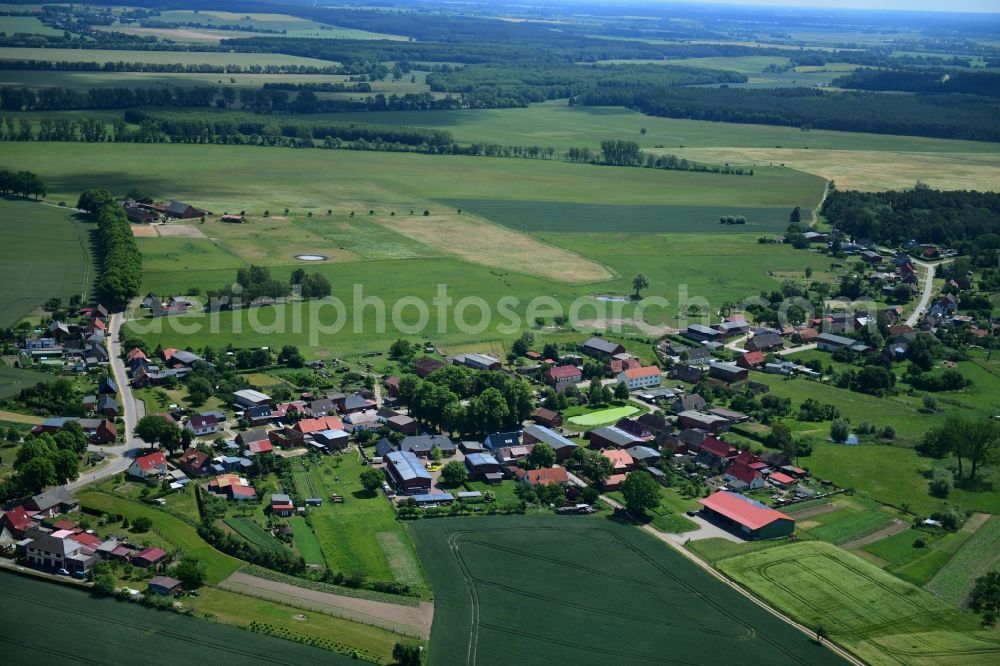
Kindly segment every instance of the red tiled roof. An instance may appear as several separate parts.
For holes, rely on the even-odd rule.
[[[272,503],[271,506],[272,510],[291,510],[295,507],[290,503]]]
[[[634,464],[634,459],[628,452],[622,449],[609,449],[601,452],[601,455],[610,460],[614,470],[620,470],[627,469]]]
[[[85,532],[81,532],[69,536],[68,538],[88,547],[95,548],[103,542],[99,537]]]
[[[617,374],[627,370],[642,367],[638,359],[630,358],[628,359],[612,359],[609,364],[612,372]]]
[[[305,419],[298,422],[293,428],[304,434],[308,434],[328,430],[343,430],[343,423],[341,419],[335,416],[325,416],[317,418]]]
[[[69,520],[61,520],[56,522],[52,526],[53,530],[73,530],[79,527],[78,526],[77,523]]]
[[[702,505],[753,530],[758,529],[772,523],[777,520],[794,520],[785,514],[762,505],[736,493],[720,491],[708,497],[698,500]]]
[[[527,471],[525,475],[527,482],[533,485],[543,485],[553,483],[564,483],[568,482],[568,475],[566,469],[561,467],[532,470]]]
[[[232,495],[235,497],[247,497],[249,498],[256,497],[255,489],[251,486],[233,485],[229,486]]]
[[[9,525],[13,531],[22,532],[35,523],[26,511],[23,506],[17,506],[3,514],[3,522]]]
[[[751,484],[754,480],[760,476],[759,472],[750,468],[746,463],[740,462],[735,462],[726,469],[726,474],[746,483]]]
[[[739,453],[733,461],[736,462],[748,465],[760,461],[753,453],[748,450],[746,450]]]
[[[152,547],[154,548],[148,548],[138,553],[135,557],[149,562],[154,563],[166,556],[167,553],[163,549]]]
[[[735,451],[732,446],[712,436],[707,436],[700,445],[701,450],[709,452],[717,456],[725,458],[732,456]]]
[[[765,362],[766,358],[764,353],[760,351],[753,351],[743,354],[742,359],[746,365],[754,366],[763,364]]]
[[[567,379],[582,376],[581,370],[575,366],[569,365],[564,366],[557,366],[549,368],[546,373],[550,378],[557,379]]]
[[[769,478],[774,481],[780,484],[784,485],[788,485],[795,482],[793,478],[785,474],[778,472],[776,472],[771,474]]]
[[[264,441],[251,442],[248,447],[249,451],[254,454],[266,452],[269,452],[273,450],[273,446],[269,440],[262,440]]]
[[[657,376],[661,374],[660,368],[656,366],[648,366],[644,367],[634,368],[624,370],[625,378],[632,379],[643,378]]]
[[[163,452],[157,450],[157,452],[136,458],[135,461],[143,471],[147,471],[155,467],[166,465],[166,459]]]

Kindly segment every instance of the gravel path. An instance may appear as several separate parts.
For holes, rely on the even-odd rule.
[[[421,602],[415,607],[344,596],[265,579],[236,571],[219,586],[225,589],[294,605],[300,604],[305,610],[312,609],[363,623],[380,627],[408,635],[415,635],[425,639],[429,638],[434,612],[433,603]]]

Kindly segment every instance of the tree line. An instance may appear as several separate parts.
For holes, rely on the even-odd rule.
[[[12,195],[25,198],[33,196],[37,199],[45,195],[47,188],[43,180],[33,172],[25,170],[18,171],[0,170],[0,194],[5,196]]]
[[[247,65],[233,64],[219,65],[204,63],[165,63],[113,61],[102,62],[92,61],[61,61],[28,59],[26,60],[4,60],[0,68],[8,70],[127,72],[172,73],[262,74],[340,75],[349,73],[344,67],[332,65],[325,66],[285,64],[281,65]],[[198,49],[199,52],[211,49]]]
[[[740,175],[753,175],[753,170],[735,167],[700,164],[674,155],[658,155],[642,152],[637,142],[622,140],[606,140],[601,142],[600,151],[595,151],[588,147],[570,147],[562,157],[568,162],[598,164],[610,166],[642,167],[669,170],[685,171]]]
[[[97,240],[102,268],[97,287],[101,301],[111,309],[118,310],[123,309],[131,299],[140,294],[142,275],[142,258],[123,208],[110,192],[99,188],[83,191],[76,206],[90,213],[97,223]]]
[[[940,191],[922,185],[908,190],[883,192],[831,191],[824,202],[822,213],[835,227],[856,238],[864,238],[895,245],[914,239],[920,242],[953,245],[982,241],[987,237],[1000,235],[1000,193],[967,191]]]
[[[907,98],[906,104],[901,104],[898,96],[878,93],[856,92],[831,93],[811,88],[743,89],[727,88],[645,88],[596,88],[574,99],[571,103],[592,106],[624,106],[654,116],[728,122],[791,126],[806,129],[810,127],[835,130],[985,141],[1000,141],[1000,126],[995,121],[996,105],[981,97],[950,95],[926,95]]]
[[[924,94],[942,94],[951,93],[977,95],[989,97],[1000,97],[1000,73],[991,72],[933,69],[913,70],[866,70],[857,71],[833,80],[832,85],[842,88],[875,91],[894,91]]]
[[[0,90],[0,108],[9,111],[46,111],[104,109],[125,109],[139,107],[208,107],[214,103],[219,94],[219,88],[212,86],[181,88],[92,88],[85,91],[70,88],[52,87],[36,89],[24,87],[2,86]]]
[[[426,82],[434,92],[462,93],[473,101],[472,108],[500,108],[512,106],[525,106],[530,103],[573,97],[597,88],[628,88],[644,86],[666,87],[671,86],[746,82],[746,76],[735,72],[662,65],[528,65],[485,64],[469,66],[448,72],[433,72],[427,75]]]

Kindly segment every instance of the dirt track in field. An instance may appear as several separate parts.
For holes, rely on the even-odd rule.
[[[433,603],[421,602],[416,606],[407,606],[334,594],[265,579],[236,571],[220,585],[223,589],[293,605],[383,628],[403,634],[429,638],[434,612]]]

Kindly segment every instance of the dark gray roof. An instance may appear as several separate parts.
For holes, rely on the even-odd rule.
[[[661,457],[659,452],[647,446],[641,445],[637,445],[627,449],[627,451],[633,458],[633,459],[645,462],[645,461],[658,459]]]
[[[394,470],[394,474],[401,481],[416,479],[420,479],[431,480],[432,478],[418,458],[411,451],[392,451],[387,456],[387,460]]]
[[[524,427],[523,434],[529,434],[536,440],[547,444],[555,450],[563,449],[569,447],[577,448],[578,445],[547,427],[535,424]]]
[[[582,347],[599,351],[603,353],[610,354],[616,353],[621,345],[618,343],[610,341],[598,336],[594,336],[583,343]]]
[[[521,444],[521,432],[509,432],[507,433],[494,433],[489,435],[484,442],[484,447],[494,450],[505,447],[517,446]]]
[[[430,452],[435,447],[442,451],[453,451],[457,448],[450,438],[444,435],[417,435],[404,437],[399,446],[400,451],[407,452]]]
[[[642,441],[642,440],[627,432],[617,427],[600,427],[590,431],[591,439],[595,434],[605,439],[622,448],[636,444]]]
[[[375,455],[378,457],[385,457],[390,452],[395,450],[394,446],[388,439],[383,437],[375,444]]]

